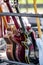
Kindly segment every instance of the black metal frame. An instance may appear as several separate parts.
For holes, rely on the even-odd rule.
[[[34,7],[33,4],[19,4],[19,8],[33,8]],[[37,4],[37,8],[43,8],[43,4]]]
[[[32,64],[20,63],[22,62],[11,61],[4,59],[0,59],[0,63],[6,62],[7,63],[19,65],[34,65],[32,62]]]
[[[4,13],[0,13],[0,16],[16,16],[27,17],[36,17],[43,18],[43,14],[34,14],[30,13],[32,14],[24,13],[14,13],[2,12]]]

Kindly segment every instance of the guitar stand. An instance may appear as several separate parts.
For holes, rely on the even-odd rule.
[[[4,63],[5,62],[11,64],[23,65],[34,65],[32,62],[32,64],[20,63],[22,62],[11,61],[4,59],[0,59],[0,63]]]

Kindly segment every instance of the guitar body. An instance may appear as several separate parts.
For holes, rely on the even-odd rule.
[[[15,61],[18,61],[16,57],[16,45],[17,43],[13,40],[11,36],[9,37],[12,42],[13,46],[13,54]]]
[[[18,60],[22,62],[25,62],[25,48],[22,44],[21,46],[22,43],[20,42],[25,41],[25,38],[23,33],[19,35],[21,36],[17,39],[15,38],[18,42],[20,44],[16,44],[19,46],[16,46],[16,55]],[[17,49],[18,49],[18,50],[17,51]]]
[[[9,38],[5,37],[4,38],[7,44],[6,45],[6,53],[9,60],[16,60],[14,54],[15,56],[15,50],[16,46],[15,42],[14,45],[11,40]]]
[[[25,62],[25,48],[22,44],[21,46],[21,41],[24,41],[25,39],[23,32],[21,35],[18,31],[18,34],[14,35],[15,36],[11,39],[15,42],[16,42],[16,51],[15,49],[16,53],[15,51],[16,59],[21,62]]]
[[[8,49],[10,48],[10,49],[12,50],[11,52],[13,51],[13,52],[15,52],[15,55],[12,54],[12,59],[15,56],[18,61],[25,62],[25,47],[22,45],[22,41],[25,41],[25,37],[24,37],[24,34],[22,34],[20,33],[20,35],[17,34],[17,35],[16,34],[14,35],[13,39],[15,43],[14,44],[16,43],[16,50],[15,47],[13,47],[13,45],[10,46],[9,45],[7,45],[9,48]],[[11,8],[9,3],[9,0],[4,0],[10,12],[12,12],[13,13],[12,9]],[[14,16],[12,16],[12,18],[14,22],[17,29],[20,29],[20,28]],[[22,29],[23,29],[24,32],[25,32],[25,28],[20,16],[19,18],[21,22],[20,22],[22,26],[23,27]],[[18,9],[16,7],[17,13],[19,13]],[[26,28],[28,31],[29,32],[29,26],[28,29]],[[34,37],[34,33],[32,38]],[[11,47],[13,47],[13,49],[11,49]],[[13,51],[13,49],[15,49],[15,51]],[[34,41],[32,43],[34,43]],[[33,46],[35,45],[33,44]],[[28,58],[29,58],[29,55]],[[23,28],[24,28],[24,29]],[[32,35],[31,35],[32,36]],[[33,40],[33,39],[32,39]],[[30,48],[31,49],[31,48]],[[30,51],[30,50],[29,50]],[[7,54],[8,55],[8,54]],[[10,54],[9,54],[10,55]]]
[[[17,60],[21,62],[25,62],[25,49],[23,45],[22,47],[19,43],[16,47],[16,56]]]
[[[15,54],[18,61],[25,62],[25,48],[21,45],[21,41],[24,39],[22,39],[21,38],[21,34],[20,37],[15,35],[13,39],[14,39],[14,42],[17,41],[16,46],[16,50],[15,51],[16,53]],[[10,5],[9,0],[4,0],[4,1],[6,4],[9,10],[9,11],[13,13],[13,12]],[[15,16],[12,16],[12,18],[14,22],[17,29],[21,29],[20,28],[19,24],[18,24],[16,19]],[[15,33],[14,32],[14,34],[15,34]],[[22,37],[23,38],[23,35]],[[22,53],[21,54],[21,52],[22,52]]]
[[[17,35],[15,32],[13,38],[11,35],[8,39],[7,37],[4,38],[7,43],[6,46],[7,46],[6,49],[6,53],[9,60],[13,60],[23,62],[25,62],[25,48],[22,44],[21,46],[21,41],[24,41],[25,39],[24,34],[17,31],[15,31],[19,33]]]

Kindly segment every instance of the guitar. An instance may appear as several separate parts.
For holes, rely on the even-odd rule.
[[[28,45],[28,49],[26,49],[26,47],[25,48],[25,50],[29,51],[28,50],[30,51],[28,53],[27,51],[28,54],[26,58],[25,59],[28,64],[29,62],[29,60],[30,56],[29,58],[31,51],[31,47],[30,46],[31,46],[33,45],[34,49],[34,53],[36,51],[36,47],[37,47],[34,35],[35,35],[33,31],[31,33],[31,27],[29,30],[29,26],[25,27],[22,20],[20,16],[19,15],[19,19],[22,27],[23,32],[27,34],[26,35],[29,33],[31,34],[29,34],[27,38],[29,40],[28,38],[31,37],[32,45],[30,43],[30,45],[29,47]],[[15,8],[18,14],[19,13],[20,13],[17,6],[18,3],[14,0],[15,2]],[[31,62],[35,63],[36,59],[35,60],[33,58],[34,61]],[[27,46],[25,45],[29,42],[27,42],[24,46]],[[27,30],[28,33],[26,33]],[[30,32],[29,31],[30,29]],[[24,35],[25,35],[25,34],[24,33]],[[25,40],[24,39],[24,41],[25,41]],[[34,54],[34,56],[35,56],[35,55]],[[36,63],[37,63],[37,62],[36,61]],[[26,53],[25,53],[25,54],[26,54]]]
[[[13,45],[10,39],[6,36],[5,38],[4,36],[4,40],[7,42],[6,47],[6,53],[9,60],[14,60],[13,51],[14,47],[13,49]]]
[[[18,61],[25,62],[25,47],[24,46],[22,46],[21,41],[25,41],[25,39],[24,39],[25,37],[23,39],[21,38],[22,36],[21,35],[25,36],[23,35],[24,33],[20,33],[20,35],[14,35],[14,37],[13,38],[16,40],[16,42],[18,42],[18,43],[16,43],[16,57]],[[7,3],[6,3],[8,7],[11,7],[9,6],[9,2],[7,1]],[[20,27],[15,26],[17,27],[17,29],[20,29]],[[11,8],[10,8],[10,12],[12,12]],[[13,20],[14,20],[14,17],[13,17]],[[33,35],[33,38],[34,38],[34,35]],[[21,51],[22,51],[22,54],[21,54]],[[23,28],[24,30],[26,29]],[[29,29],[29,27],[28,28]],[[19,30],[19,31],[21,31]],[[18,51],[20,51],[18,52]],[[22,57],[22,56],[24,56]],[[29,31],[29,30],[28,30]],[[23,31],[24,32],[24,31]],[[33,33],[32,34],[33,34]],[[32,36],[31,37],[32,37]],[[23,40],[24,39],[24,40]],[[19,53],[20,52],[20,53]],[[29,57],[28,57],[29,58]]]
[[[16,33],[14,36],[15,40],[19,43],[16,43],[16,50],[14,52],[16,51],[17,52],[17,56],[15,52],[15,54],[18,61],[25,62],[25,60],[24,56],[25,50],[24,46],[21,45],[21,39],[22,41],[21,37],[23,37],[18,35],[20,34],[21,36],[21,34],[20,32],[17,36]],[[18,31],[19,28],[20,30],[20,28],[15,18],[15,16],[12,16],[12,18],[14,21],[15,25]],[[11,8],[8,0],[3,0],[5,1],[8,8],[10,12],[13,12]],[[23,59],[22,57],[23,55]],[[19,39],[19,37],[20,37],[20,38]],[[24,40],[24,39],[23,38],[23,40]],[[14,42],[14,44],[15,44],[15,43]],[[8,51],[8,53],[9,53],[9,52]],[[9,59],[10,59],[10,58],[9,57]]]

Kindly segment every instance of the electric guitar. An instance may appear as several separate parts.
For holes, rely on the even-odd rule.
[[[36,35],[32,32],[34,31],[30,32],[32,31],[29,32],[30,29],[31,31],[31,28],[29,29],[29,27],[30,26],[25,27],[22,20],[20,16],[19,15],[19,19],[22,27],[23,32],[26,33],[27,36],[27,34],[26,31],[26,29],[29,34],[30,33],[28,37],[27,37],[28,41],[30,39],[28,39],[30,35],[32,43],[32,44],[34,48],[34,53],[36,51],[36,47],[37,47],[34,35]],[[26,58],[25,59],[28,64],[30,59],[28,58],[30,58],[31,48],[32,47],[28,46],[28,49],[24,49],[28,51],[29,49],[29,52],[27,52],[28,54]],[[17,5],[17,2],[14,0],[16,2],[15,7],[15,8],[17,12],[18,14],[19,12]],[[26,46],[26,45],[28,42],[24,45],[25,46]],[[35,58],[35,60],[33,59],[35,62],[36,60]],[[24,39],[24,41],[25,41],[25,40]],[[31,45],[31,44],[30,43],[30,45]],[[25,47],[25,48],[26,48],[27,47]],[[34,54],[34,56],[35,56],[35,55]],[[33,62],[34,61],[32,61],[32,62]]]
[[[16,43],[16,50],[14,52],[16,51],[17,52],[17,56],[15,52],[15,54],[18,61],[25,62],[24,56],[25,50],[24,46],[21,45],[21,39],[22,41],[21,37],[23,37],[18,35],[20,34],[21,36],[21,34],[20,32],[17,36],[15,33],[14,37],[18,43]],[[20,29],[20,28],[15,18],[15,16],[12,16],[12,18],[14,22],[17,29],[17,30]],[[13,12],[11,8],[8,0],[3,0],[5,1],[8,8],[10,12]],[[22,57],[23,55],[23,59]],[[19,39],[19,37],[20,37],[20,38]],[[23,38],[23,40],[24,40],[24,39]],[[14,44],[15,44],[15,43],[14,42]],[[8,53],[9,53],[9,52],[8,51]],[[18,56],[19,56],[19,57],[18,58]],[[10,59],[10,58],[9,57],[9,59]]]

